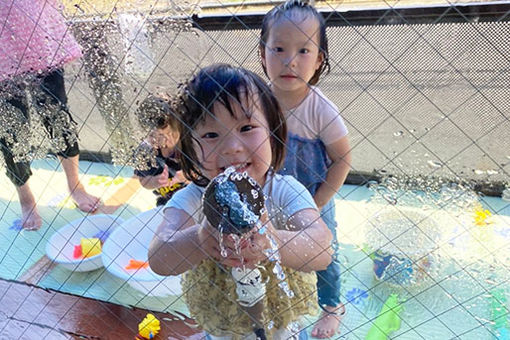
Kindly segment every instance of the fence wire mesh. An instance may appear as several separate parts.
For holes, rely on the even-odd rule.
[[[158,167],[156,153],[143,145],[176,137],[155,133],[139,119],[140,108],[150,96],[175,96],[189,79],[201,69],[219,62],[251,70],[267,81],[261,63],[259,44],[261,23],[265,13],[280,2],[201,3],[148,0],[140,1],[56,0],[7,0],[0,5],[1,118],[0,141],[8,175],[0,177],[0,298],[7,310],[0,314],[0,339],[122,338],[160,333],[159,338],[178,339],[257,338],[245,329],[261,328],[273,339],[309,339],[322,325],[316,297],[315,275],[306,275],[331,245],[323,239],[310,237],[309,222],[290,222],[282,215],[312,199],[293,192],[288,202],[273,203],[283,197],[264,187],[269,222],[292,233],[292,238],[260,231],[269,240],[263,269],[236,271],[220,264],[225,258],[211,256],[200,238],[177,231],[184,226],[196,231],[204,218],[201,196],[188,195],[181,207],[193,223],[156,207],[156,198],[184,185],[185,180],[177,178],[175,163],[166,163],[169,179],[162,185],[148,184],[141,174],[149,167]],[[506,339],[510,330],[510,203],[510,114],[509,106],[510,4],[506,2],[461,4],[373,3],[362,9],[359,3],[315,2],[327,24],[330,70],[316,85],[336,105],[346,125],[352,159],[349,177],[333,198],[337,207],[326,206],[335,218],[340,285],[335,289],[347,311],[332,339]],[[63,35],[51,37],[59,24],[48,25],[47,13],[63,13],[69,30],[81,47],[82,55],[72,62],[58,63],[58,58],[66,53]],[[237,304],[242,295],[236,287],[253,285],[254,279],[265,291],[262,315]],[[44,81],[49,69],[66,83],[63,98]],[[47,69],[23,68],[30,55],[49,61]],[[187,153],[182,132],[178,148],[181,156],[197,167],[196,155]],[[78,136],[81,164],[69,148],[75,130]],[[139,325],[149,310],[161,321],[161,330],[149,321]],[[43,46],[50,46],[57,40],[61,50],[48,57]],[[55,292],[48,298],[36,289],[22,288],[26,283]],[[159,276],[151,270],[163,263],[171,269]],[[280,262],[293,264],[296,272],[278,269]],[[152,241],[151,269],[147,263],[152,238],[169,242]],[[219,242],[215,250],[222,253],[229,247]],[[196,130],[196,126],[185,124],[182,131]],[[170,242],[175,236],[187,247]],[[48,150],[61,158],[44,157]],[[28,162],[14,172],[13,164]],[[18,27],[31,28],[21,35]],[[153,253],[165,253],[164,261]],[[180,123],[188,121],[181,111]],[[313,161],[316,154],[302,161]]]

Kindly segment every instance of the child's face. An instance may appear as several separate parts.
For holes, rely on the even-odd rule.
[[[232,103],[235,117],[228,111],[226,107],[217,102],[213,105],[214,117],[208,115],[204,123],[199,124],[194,131],[194,136],[198,142],[195,146],[195,150],[201,164],[203,175],[209,179],[213,178],[230,166],[235,166],[240,173],[245,171],[263,187],[265,180],[265,176],[271,165],[272,157],[268,123],[260,107],[259,99],[255,100],[244,100],[243,106],[251,112],[251,118],[247,117],[238,103]]]
[[[323,60],[323,54],[319,52],[319,22],[314,18],[308,18],[304,19],[291,15],[291,18],[282,18],[272,24],[264,50],[261,54],[262,56],[262,62],[273,85],[278,90],[288,92],[296,92],[307,90],[309,82],[316,70],[318,70]]]
[[[179,139],[179,132],[172,129],[170,125],[162,129],[158,128],[151,131],[149,135],[149,141],[152,146],[158,148],[174,148],[177,143]]]

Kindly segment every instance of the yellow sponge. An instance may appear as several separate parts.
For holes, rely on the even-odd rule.
[[[89,257],[91,257],[100,254],[102,251],[101,242],[99,238],[81,238],[81,242],[82,254],[84,258]]]

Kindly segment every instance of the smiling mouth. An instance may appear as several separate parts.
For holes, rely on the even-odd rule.
[[[233,165],[235,164],[233,164],[229,166],[220,168],[223,173],[227,168],[234,167],[236,172],[244,172],[248,168],[251,163],[247,163],[245,162],[243,163]]]

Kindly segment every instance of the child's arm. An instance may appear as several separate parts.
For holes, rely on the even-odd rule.
[[[286,230],[276,230],[276,234],[282,261],[282,265],[301,271],[309,272],[314,271],[325,270],[332,260],[331,256],[333,252],[331,247],[332,235],[329,229],[320,217],[319,211],[314,209],[304,209],[289,217]]]
[[[315,193],[314,200],[320,210],[336,194],[344,182],[347,176],[351,166],[351,159],[350,146],[347,137],[345,136],[334,143],[326,146],[326,151],[332,163],[327,172],[326,181],[321,184]]]
[[[218,246],[219,244],[218,239],[211,228],[203,227],[195,223],[191,216],[182,210],[171,207],[165,210],[164,220],[158,228],[151,242],[149,249],[149,263],[151,268],[155,273],[166,276],[171,275],[178,275],[190,269],[195,265],[199,264],[203,260],[210,257],[219,259],[220,257]]]

